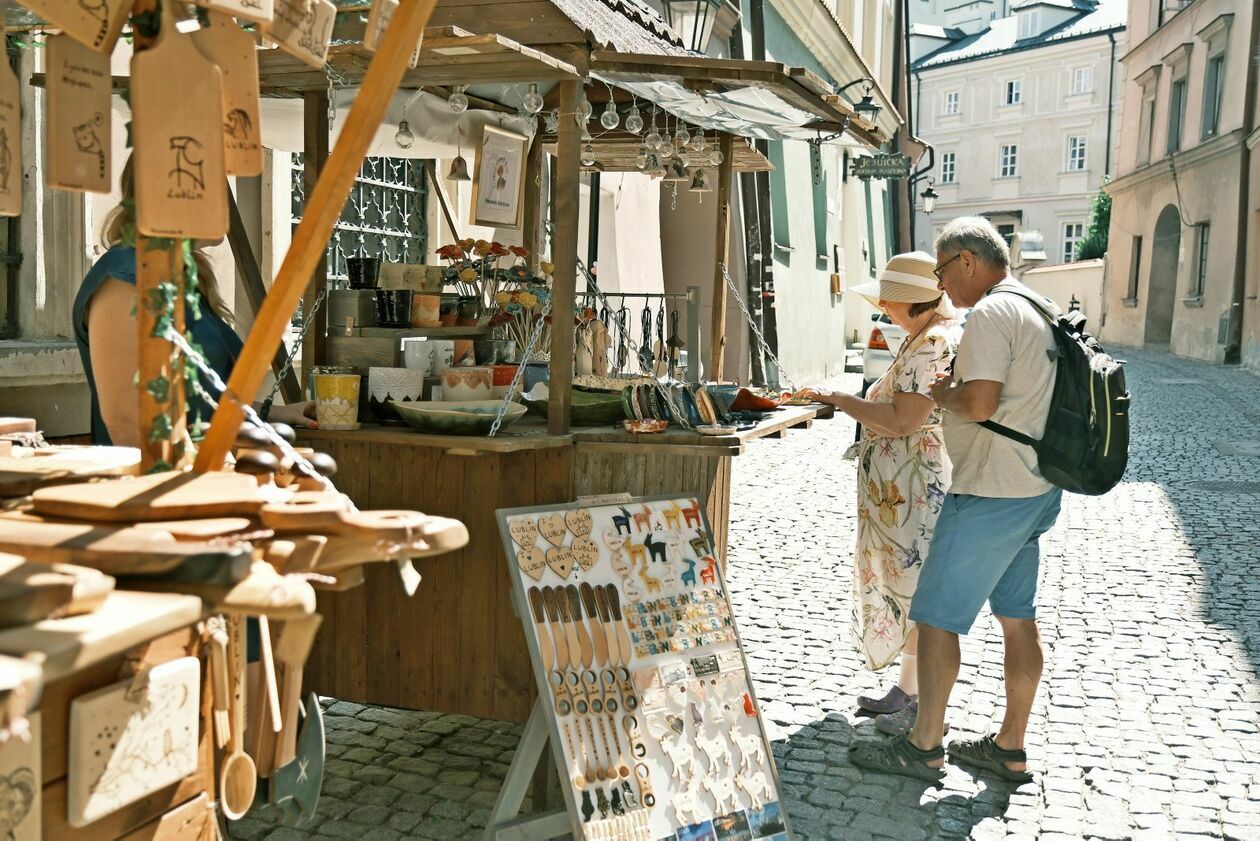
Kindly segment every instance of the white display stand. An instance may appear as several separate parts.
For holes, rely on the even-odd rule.
[[[512,581],[514,607],[523,625],[540,693],[485,831],[487,839],[541,839],[572,832],[574,839],[714,841],[791,838],[790,824],[781,807],[779,780],[731,610],[729,597],[702,504],[694,498],[656,497],[501,510],[497,513]],[[548,741],[560,779],[566,808],[544,814],[519,816],[520,807]]]

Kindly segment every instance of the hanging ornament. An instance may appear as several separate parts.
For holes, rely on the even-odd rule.
[[[462,113],[467,110],[469,103],[467,96],[464,93],[466,86],[457,86],[454,92],[448,98],[448,104],[452,111],[457,114]]]
[[[403,149],[407,149],[411,147],[415,140],[414,134],[410,131],[408,122],[402,119],[398,124],[397,132],[394,137],[396,145]]]
[[[685,125],[679,125],[674,136],[674,143],[677,149],[681,150],[691,141],[691,135]]]
[[[633,105],[629,112],[625,122],[625,127],[627,131],[637,135],[643,130],[644,126],[643,118],[637,105]]]
[[[585,166],[594,166],[596,158],[595,152],[591,143],[586,143],[581,150],[581,163]]]
[[[648,150],[646,146],[640,145],[638,153],[635,163],[639,170],[646,170],[648,163]]]
[[[601,116],[600,121],[601,126],[607,130],[615,129],[618,125],[620,120],[615,103],[610,100]]]
[[[544,124],[546,132],[550,134],[557,134],[559,127],[559,116],[558,111],[554,110],[547,113],[545,117]]]
[[[715,146],[712,151],[709,157],[710,164],[714,166],[718,166],[722,164],[724,159],[724,156],[719,147]]]
[[[703,132],[698,132],[691,140],[690,147],[694,152],[701,153],[706,149],[707,144]]]
[[[447,178],[454,181],[471,181],[471,177],[469,173],[467,161],[462,156],[462,125],[458,129],[457,150],[457,156],[453,161],[449,172]]]
[[[656,109],[654,105],[652,112],[651,123],[648,134],[645,137],[644,142],[648,149],[655,152],[660,148],[662,141],[662,137],[657,128],[656,121]]]
[[[528,92],[524,98],[522,105],[526,113],[533,115],[537,114],[542,110],[544,103],[543,97],[540,94],[536,83],[530,83]]]
[[[577,104],[575,118],[579,124],[585,126],[593,112],[593,108],[583,92]]]
[[[688,191],[698,193],[711,192],[708,173],[702,168],[698,168],[693,171],[691,186]]]
[[[664,137],[661,142],[658,150],[664,159],[673,155],[675,150],[674,144],[672,142],[668,137]]]

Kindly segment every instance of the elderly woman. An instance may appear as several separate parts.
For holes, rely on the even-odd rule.
[[[947,372],[961,335],[951,303],[938,289],[934,257],[921,251],[893,256],[876,281],[852,289],[886,312],[907,334],[887,372],[871,386],[865,398],[813,388],[802,389],[800,395],[833,405],[862,424],[862,435],[845,456],[858,461],[858,520],[855,557],[853,621],[856,639],[867,669],[881,670],[902,656],[899,680],[882,698],[859,697],[859,706],[874,714],[892,714],[914,709],[918,691],[915,659],[917,636],[907,613],[950,479],[950,464],[943,445],[940,412],[930,394],[938,375]]]

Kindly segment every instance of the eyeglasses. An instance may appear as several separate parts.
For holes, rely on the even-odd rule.
[[[960,251],[944,263],[934,268],[933,271],[939,282],[944,280],[942,275],[944,268],[961,256],[962,252]]]

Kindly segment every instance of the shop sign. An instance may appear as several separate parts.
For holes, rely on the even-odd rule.
[[[911,162],[909,156],[902,154],[877,154],[879,155],[855,157],[851,161],[851,175],[860,178],[900,179],[909,177]]]

